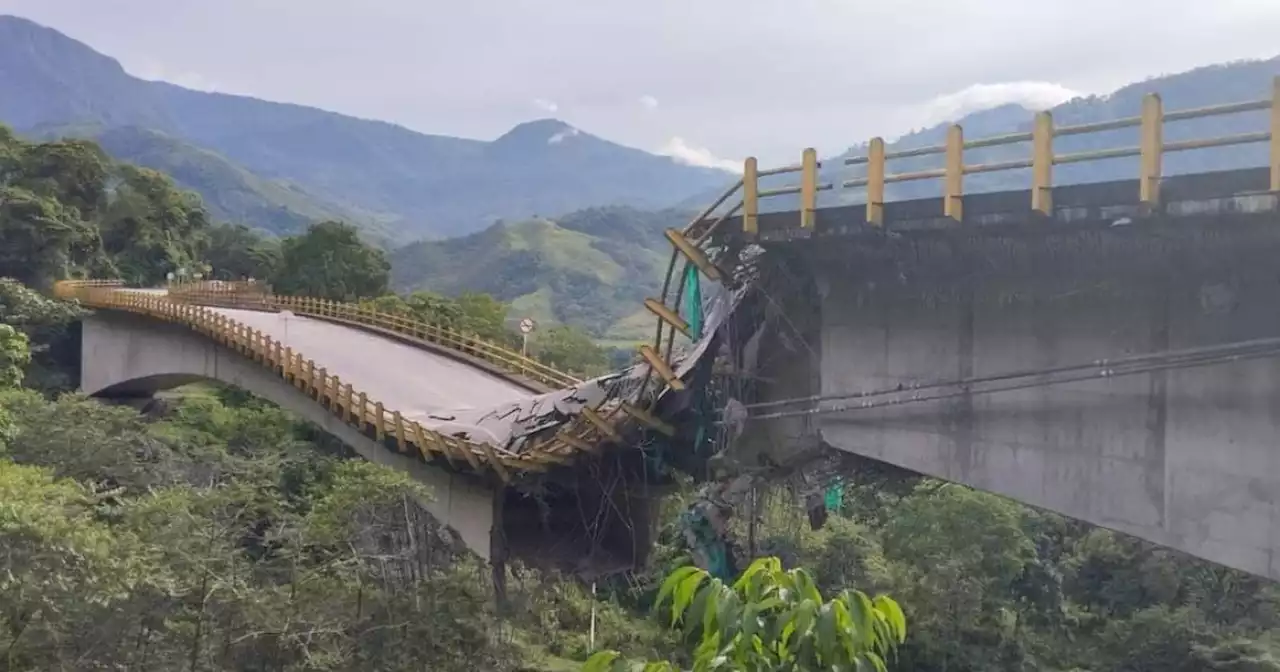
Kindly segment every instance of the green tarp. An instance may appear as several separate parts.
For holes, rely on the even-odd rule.
[[[683,314],[689,326],[692,338],[696,341],[701,338],[703,322],[702,307],[702,298],[700,288],[700,275],[697,267],[692,264],[687,264],[685,270],[685,276],[683,300]]]

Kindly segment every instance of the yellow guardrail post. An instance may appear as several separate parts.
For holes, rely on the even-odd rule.
[[[1036,114],[1033,130],[1032,151],[1033,156],[1032,163],[1032,210],[1049,217],[1053,214],[1052,195],[1052,174],[1054,155],[1054,133],[1052,115],[1047,110]]]
[[[884,225],[885,182],[886,170],[885,144],[882,137],[873,137],[868,146],[867,163],[866,210],[865,218],[869,224],[879,227]]]
[[[407,447],[404,423],[402,415],[398,409],[392,412],[393,418],[393,424],[397,446],[400,452],[407,452]]]
[[[307,371],[308,372],[305,391],[310,396],[316,396],[319,390],[317,376],[318,372],[314,360],[307,359],[306,363]]]
[[[750,237],[758,234],[759,193],[757,158],[748,156],[744,161],[743,178],[743,232]]]
[[[807,147],[802,153],[801,212],[801,228],[811,230],[815,227],[817,204],[817,175],[819,166],[816,149]]]
[[[1139,199],[1141,203],[1149,212],[1153,212],[1158,208],[1160,185],[1162,174],[1163,128],[1163,115],[1161,99],[1158,94],[1151,93],[1143,97],[1140,127],[1140,190]]]
[[[320,367],[318,374],[318,388],[316,394],[316,400],[328,410],[329,406],[327,400],[327,396],[329,380],[326,367]]]
[[[964,136],[962,127],[958,124],[953,124],[948,130],[946,141],[945,160],[944,193],[944,216],[961,222],[963,218]]]

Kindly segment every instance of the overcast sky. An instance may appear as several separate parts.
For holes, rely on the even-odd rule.
[[[551,116],[623,144],[705,161],[734,161],[752,153],[768,163],[791,162],[810,144],[829,154],[874,135],[892,136],[976,108],[1009,101],[1044,107],[1080,93],[1104,93],[1133,80],[1228,60],[1269,57],[1280,53],[1280,0],[629,0],[0,0],[0,12],[21,15],[60,30],[117,59],[133,74],[196,88],[317,106],[357,116],[389,120],[423,132],[492,139],[521,121]]]

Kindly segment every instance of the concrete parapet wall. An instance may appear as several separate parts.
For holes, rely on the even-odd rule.
[[[458,533],[467,546],[486,560],[490,557],[495,491],[482,484],[390,451],[343,422],[306,395],[256,363],[183,327],[127,314],[101,311],[83,319],[81,391],[90,395],[125,396],[145,394],[199,380],[214,380],[234,385],[269,400],[294,413],[344,442],[366,459],[404,471],[431,488],[434,500],[424,503],[426,510]]]

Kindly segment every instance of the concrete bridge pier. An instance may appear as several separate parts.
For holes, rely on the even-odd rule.
[[[770,247],[770,257],[805,277],[801,296],[783,303],[816,304],[817,310],[795,311],[794,330],[805,335],[815,355],[800,349],[771,366],[778,375],[763,393],[765,399],[837,395],[1089,362],[1094,360],[1280,336],[1280,216],[1266,213],[1169,218],[1157,217],[1124,227],[1100,220],[1064,227],[1038,222],[986,232],[960,224],[954,230],[790,242]],[[984,394],[961,393],[952,398],[861,410],[857,399],[829,403],[853,406],[851,410],[758,421],[754,449],[785,453],[816,441],[938,478],[958,482],[1129,534],[1257,575],[1280,579],[1280,358],[1273,357]]]

